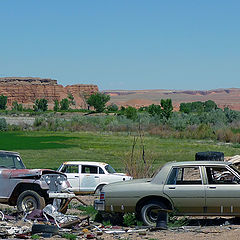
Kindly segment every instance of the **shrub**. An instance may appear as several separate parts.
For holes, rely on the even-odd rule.
[[[33,123],[34,127],[38,127],[43,125],[44,122],[45,124],[45,118],[41,117],[37,117],[36,119],[35,117],[34,124]]]
[[[220,129],[216,131],[217,140],[224,142],[231,142],[234,138],[234,134],[230,129],[226,128],[224,129]]]
[[[7,131],[8,130],[7,123],[5,118],[0,118],[0,131]]]
[[[16,102],[15,100],[12,104],[12,110],[17,111],[23,111],[23,105],[22,104],[18,104],[17,100]]]
[[[117,105],[112,103],[113,104],[110,104],[107,108],[108,111],[113,112],[117,112],[118,110],[118,106]]]
[[[211,139],[215,138],[215,135],[213,129],[209,126],[211,125],[206,124],[202,124],[200,125],[199,125],[195,132],[196,136],[196,138],[201,139]]]
[[[59,111],[59,101],[58,100],[54,100],[54,109],[52,109],[56,112]]]
[[[155,160],[151,152],[147,151],[146,152],[144,141],[144,133],[141,129],[141,125],[139,125],[137,136],[133,136],[133,141],[131,149],[131,151],[125,155],[123,160],[125,167],[127,173],[134,178],[144,178],[151,177],[153,173],[153,165]]]
[[[63,110],[68,110],[69,108],[70,103],[68,99],[66,98],[65,98],[61,100],[60,103],[60,109]]]
[[[133,213],[126,213],[125,215],[124,213],[123,219],[123,223],[124,225],[129,227],[132,226],[136,225],[137,224],[137,220],[135,214]]]
[[[188,120],[185,114],[181,114],[174,112],[172,115],[171,120],[170,118],[168,122],[167,122],[170,126],[176,130],[180,130],[180,131],[184,130],[187,126],[188,124]]]
[[[137,109],[133,107],[130,106],[126,108],[124,114],[128,119],[136,120],[137,118]]]
[[[0,108],[1,110],[5,110],[7,108],[6,103],[7,105],[7,96],[4,96],[3,93],[0,97]]]
[[[47,105],[48,101],[47,100],[43,98],[44,99],[36,99],[35,103],[33,107],[34,111],[47,111],[48,107],[48,103]]]
[[[149,114],[153,116],[158,115],[160,116],[162,112],[161,106],[159,105],[151,104],[153,105],[148,106],[147,110]]]

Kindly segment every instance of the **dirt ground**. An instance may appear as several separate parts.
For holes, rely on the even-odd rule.
[[[122,230],[122,228],[118,229],[108,229],[111,231],[116,231],[116,233],[103,233],[103,235],[99,236],[98,239],[104,239],[108,240],[115,239],[132,240],[139,239],[146,239],[153,240],[157,239],[180,240],[190,240],[194,239],[201,240],[214,240],[212,239],[220,240],[232,239],[231,240],[239,239],[240,233],[240,220],[239,223],[233,218],[207,218],[207,219],[198,217],[200,218],[191,218],[189,226],[170,228],[167,230],[155,230],[151,231],[144,229],[124,228],[125,231],[133,231],[126,233],[117,233],[117,231]],[[80,196],[81,200],[90,205],[98,197],[92,196]],[[71,213],[73,210],[69,209],[67,213]]]
[[[238,222],[233,218],[202,218],[190,218],[189,221],[188,226],[178,227],[171,227],[167,230],[158,230],[154,229],[150,230],[145,227],[133,228],[135,227],[122,227],[116,226],[103,229],[101,225],[91,222],[91,227],[85,227],[75,228],[72,233],[76,235],[78,239],[96,239],[100,240],[104,239],[109,240],[113,239],[132,240],[148,239],[151,240],[161,239],[176,240],[190,240],[194,239],[201,240],[205,239],[212,240],[214,239],[219,240],[224,240],[228,239],[235,240],[239,239],[240,233],[240,221]],[[72,203],[72,208],[68,209],[67,214],[76,215],[82,216],[80,211],[73,207],[79,204],[76,201]],[[79,196],[82,201],[89,205],[93,204],[93,201],[98,197],[94,196]],[[31,227],[31,224],[23,221],[19,221],[14,224],[13,222],[14,226],[27,226]],[[50,239],[60,239],[63,238],[59,235],[49,238]],[[9,210],[9,206],[0,204],[0,209],[8,208]],[[0,226],[4,223],[0,220]],[[104,230],[100,233],[99,229]]]

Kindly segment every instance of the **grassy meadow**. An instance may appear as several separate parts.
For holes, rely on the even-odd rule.
[[[0,145],[2,150],[16,151],[20,153],[27,168],[48,168],[57,169],[62,162],[73,160],[102,161],[110,164],[116,169],[120,171],[124,171],[123,159],[130,153],[132,148],[133,136],[121,133],[121,134],[85,132],[72,132],[26,131],[22,132],[0,132]],[[220,151],[224,152],[225,156],[230,156],[239,154],[239,148],[235,148],[229,144],[222,144],[208,140],[193,140],[185,139],[163,138],[156,136],[144,136],[144,142],[146,154],[146,158],[151,155],[152,158],[155,159],[155,167],[157,168],[166,162],[171,161],[175,161],[194,160],[195,153],[199,151]]]

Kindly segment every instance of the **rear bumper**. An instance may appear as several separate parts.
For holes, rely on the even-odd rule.
[[[97,200],[94,201],[94,206],[95,210],[102,211],[106,210],[105,209],[105,201]]]
[[[49,194],[49,198],[57,198],[66,199],[74,197],[76,195],[73,193],[56,193],[50,192]]]

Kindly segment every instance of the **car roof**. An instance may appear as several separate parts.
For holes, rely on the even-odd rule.
[[[167,165],[170,164],[168,165],[177,166],[184,166],[189,165],[193,166],[206,165],[220,165],[218,166],[225,165],[229,165],[233,164],[231,162],[221,161],[185,161],[181,162],[171,162],[167,163]]]
[[[17,152],[10,151],[0,150],[0,154],[4,154],[17,155],[19,156],[20,154]]]
[[[68,161],[66,162],[62,163],[66,165],[68,164],[71,165],[90,165],[105,166],[109,164],[102,162],[83,161]]]

